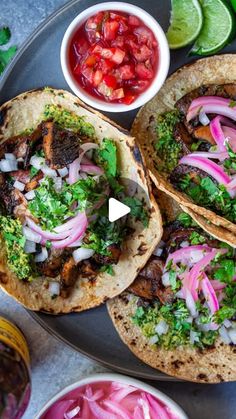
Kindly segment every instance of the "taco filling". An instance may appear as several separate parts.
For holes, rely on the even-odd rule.
[[[170,181],[176,189],[184,192],[198,205],[212,210],[232,222],[236,220],[236,84],[226,84],[224,85],[211,85],[203,86],[187,94],[177,101],[175,109],[158,116],[156,128],[157,138],[155,146],[158,156],[162,159],[162,163],[157,166],[158,170],[167,174]]]
[[[7,138],[0,146],[0,197],[1,205],[0,226],[9,269],[23,282],[37,281],[37,277],[49,277],[49,285],[47,290],[53,298],[60,297],[68,297],[78,277],[86,278],[93,283],[100,271],[113,275],[113,268],[119,261],[122,254],[122,242],[132,231],[124,218],[112,223],[108,222],[108,199],[112,196],[129,205],[131,209],[130,216],[148,226],[149,214],[145,202],[133,195],[129,197],[120,179],[120,170],[119,155],[116,144],[112,138],[105,138],[97,144],[94,126],[83,117],[54,104],[46,104],[36,129],[29,129],[16,136]]]
[[[189,346],[201,349],[212,348],[219,337],[226,344],[236,344],[236,259],[235,250],[226,244],[213,238],[196,226],[195,222],[185,213],[181,213],[176,221],[166,226],[162,241],[146,265],[128,290],[134,295],[129,297],[130,304],[134,304],[136,308],[133,314],[132,322],[141,329],[142,333],[148,340],[149,344],[169,350],[182,346]]]

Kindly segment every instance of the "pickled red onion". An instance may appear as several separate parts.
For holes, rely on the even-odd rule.
[[[210,309],[212,315],[213,314],[218,310],[219,310],[219,303],[213,287],[210,281],[205,273],[203,273],[203,278],[201,281],[201,289],[205,298],[206,302]]]
[[[52,243],[52,247],[57,249],[67,247],[71,245],[73,243],[81,238],[85,232],[86,229],[88,224],[87,218],[85,213],[80,213],[80,218],[77,219],[77,222],[71,233],[68,237],[61,240],[54,241],[50,242]]]
[[[69,166],[69,174],[68,183],[71,184],[75,183],[79,178],[79,173],[81,162],[86,152],[87,152],[92,149],[97,149],[98,147],[98,145],[94,143],[86,143],[80,146],[82,151],[77,159],[74,160]]]
[[[101,175],[104,174],[104,170],[97,166],[93,164],[82,164],[80,165],[81,171],[82,171],[86,173],[97,175]]]
[[[222,126],[222,129],[225,137],[225,141],[229,141],[228,142],[230,146],[234,153],[235,151],[236,153],[236,126],[232,127],[226,126]]]
[[[210,114],[215,114],[224,116],[236,121],[236,108],[230,107],[229,108],[229,104],[225,103],[220,103],[216,101],[211,101],[213,102],[209,102],[209,104],[203,104],[201,107],[200,105],[190,108],[192,109],[187,112],[187,121],[189,122],[199,114],[199,111],[203,112],[207,114],[212,113]]]
[[[165,271],[171,259],[175,265],[176,264],[180,262],[184,263],[188,262],[189,257],[190,257],[192,252],[198,251],[202,252],[202,258],[203,256],[211,251],[211,248],[206,245],[192,245],[194,246],[190,246],[182,248],[170,254],[167,259],[166,262],[164,270]]]
[[[188,111],[190,111],[194,108],[197,107],[201,108],[202,106],[214,103],[217,104],[229,106],[229,105],[231,101],[232,100],[224,98],[217,96],[200,96],[192,101],[189,107]]]
[[[201,157],[205,158],[214,159],[221,161],[223,161],[228,158],[228,152],[205,152],[197,151],[193,153],[191,153],[192,158],[193,157]]]
[[[205,172],[212,177],[220,184],[226,185],[230,182],[230,178],[224,171],[221,167],[214,162],[208,159],[200,157],[195,157],[190,154],[190,155],[185,156],[180,159],[179,164],[184,164],[190,166],[196,167]]]

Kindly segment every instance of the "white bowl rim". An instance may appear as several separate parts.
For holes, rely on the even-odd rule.
[[[63,74],[67,83],[73,92],[83,101],[90,106],[103,111],[114,112],[126,112],[140,107],[152,99],[158,92],[162,86],[168,74],[170,63],[170,53],[167,40],[163,30],[159,23],[147,12],[138,6],[124,2],[109,2],[105,3],[99,3],[86,9],[80,13],[72,20],[65,33],[62,40],[60,54],[61,66]],[[89,17],[95,14],[95,13],[104,10],[121,10],[125,12],[134,14],[144,21],[145,25],[151,29],[158,43],[159,49],[159,62],[156,74],[147,90],[140,94],[140,95],[133,103],[129,105],[106,102],[95,98],[82,89],[74,79],[69,70],[67,62],[68,45],[79,24],[84,22]]]
[[[164,404],[171,409],[171,412],[176,415],[178,415],[178,419],[189,419],[187,415],[181,407],[177,403],[164,393],[148,384],[134,378],[127,376],[119,374],[113,373],[95,373],[79,380],[67,386],[51,398],[43,407],[34,419],[40,419],[43,414],[57,401],[71,391],[88,384],[97,383],[95,382],[114,381],[119,382],[123,384],[127,384],[132,385],[137,388],[149,393],[158,399]]]

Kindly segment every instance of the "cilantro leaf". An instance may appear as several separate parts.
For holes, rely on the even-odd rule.
[[[100,165],[104,168],[105,172],[108,177],[116,177],[117,173],[117,149],[115,144],[111,139],[105,138],[104,137],[102,144],[98,150],[97,149],[96,158],[97,160],[99,165]]]
[[[224,322],[227,319],[229,319],[234,316],[236,312],[236,308],[229,307],[227,306],[222,306],[214,315],[214,321],[215,321],[219,324]]]
[[[189,237],[189,238],[191,245],[195,245],[202,244],[206,242],[206,240],[205,236],[201,235],[199,232],[195,231],[193,232],[192,232],[190,236]]]
[[[236,107],[236,101],[235,100],[231,100],[229,104],[229,107],[232,108]]]
[[[184,212],[180,213],[177,217],[177,219],[184,227],[188,228],[189,227],[195,226],[196,224],[189,214],[188,214]]]
[[[6,50],[0,50],[0,74],[2,73],[7,65],[15,54],[17,49],[17,47],[15,46],[13,46]]]
[[[8,27],[4,27],[0,29],[0,45],[5,45],[10,40],[11,34],[10,29]]]
[[[221,265],[220,266],[214,273],[214,278],[220,281],[221,282],[228,283],[232,282],[233,279],[235,275],[235,264],[233,260],[231,259],[224,259],[220,261],[217,262]]]

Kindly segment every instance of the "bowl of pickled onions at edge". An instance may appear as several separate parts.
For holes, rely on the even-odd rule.
[[[52,398],[43,408],[34,419],[188,419],[188,417],[180,407],[176,403],[163,393],[156,389],[138,380],[118,374],[95,374],[79,381],[67,387]]]

